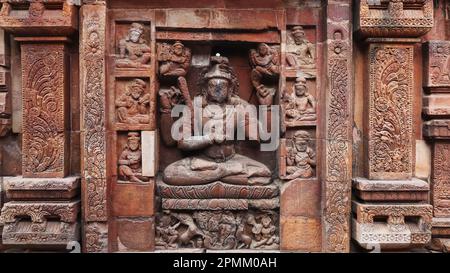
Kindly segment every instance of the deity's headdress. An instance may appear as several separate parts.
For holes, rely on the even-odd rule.
[[[211,56],[210,62],[210,66],[204,69],[200,76],[200,80],[199,84],[201,85],[202,93],[204,93],[204,88],[206,88],[206,84],[209,79],[216,78],[221,78],[230,81],[232,94],[238,95],[239,84],[235,72],[229,64],[228,58],[220,56]]]

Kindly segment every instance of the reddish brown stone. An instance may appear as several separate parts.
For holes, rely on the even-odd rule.
[[[320,216],[320,184],[318,180],[314,179],[296,179],[286,183],[281,187],[280,200],[280,214],[287,217],[296,216],[302,216],[310,218],[315,218]]]
[[[281,234],[280,232],[281,240],[281,250],[288,251],[315,252],[321,251],[321,242],[322,238],[321,233],[321,224],[320,219],[316,218],[302,217],[286,216],[282,216],[280,220]]]
[[[113,208],[113,212],[115,216],[126,216],[130,217],[135,216],[153,216],[155,212],[154,209],[154,193],[155,183],[152,179],[148,184],[144,185],[123,183],[118,183],[114,186],[112,202]]]
[[[155,229],[154,218],[141,218],[137,219],[129,218],[119,218],[115,220],[117,227],[117,238],[118,250],[119,252],[140,251],[153,251],[155,246],[154,243]]]

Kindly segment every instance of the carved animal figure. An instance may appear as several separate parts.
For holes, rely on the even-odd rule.
[[[184,232],[179,235],[178,240],[181,246],[182,245],[186,245],[190,244],[193,247],[195,247],[195,244],[193,240],[193,237],[199,235],[203,237],[205,236],[203,232],[198,228],[193,219],[191,216],[185,213],[176,213],[172,215],[181,222],[180,223],[187,226],[187,228]]]

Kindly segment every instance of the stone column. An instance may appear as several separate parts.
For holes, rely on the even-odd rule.
[[[3,230],[3,244],[8,245],[20,245],[24,248],[30,248],[35,246],[53,248],[57,247],[65,249],[68,244],[79,241],[79,231],[78,216],[81,204],[77,197],[80,185],[78,177],[69,177],[69,150],[68,145],[70,140],[69,81],[69,57],[66,44],[70,43],[69,36],[76,30],[77,24],[76,18],[77,12],[76,7],[68,1],[54,1],[60,5],[50,14],[45,12],[48,7],[43,1],[26,1],[2,2],[0,26],[15,36],[15,40],[20,43],[22,79],[22,111],[23,117],[22,140],[22,176],[4,178],[6,196],[9,202],[5,204],[1,211],[0,220],[5,226]],[[28,12],[15,12],[21,8],[16,4],[29,5]]]
[[[83,233],[84,252],[108,252],[108,228],[106,164],[106,132],[105,109],[105,49],[106,7],[104,1],[98,1],[92,4],[86,4],[81,7],[80,14],[81,21],[80,40],[80,70],[81,104],[81,138],[82,152],[81,156],[82,166],[82,181],[83,218],[84,222]]]
[[[353,178],[353,189],[355,194],[352,206],[354,216],[352,220],[352,237],[362,248],[382,250],[386,249],[411,248],[425,245],[429,242],[431,235],[431,220],[432,206],[427,203],[428,183],[415,177],[415,156],[416,138],[414,133],[416,124],[421,121],[420,115],[414,108],[418,91],[414,54],[415,47],[420,40],[415,38],[426,33],[433,26],[433,17],[432,0],[421,3],[421,13],[412,13],[408,11],[418,7],[399,1],[389,1],[388,5],[382,9],[362,0],[357,9],[360,19],[356,23],[359,35],[366,38],[365,55],[367,62],[364,87],[364,150],[365,166],[364,170],[365,178]]]
[[[351,15],[351,1],[328,1],[325,18],[326,22],[326,67],[327,79],[325,96],[326,108],[324,127],[325,131],[324,141],[322,181],[322,220],[323,252],[350,252],[350,220],[351,176],[352,170],[351,163],[352,103],[352,38]]]
[[[424,89],[426,93],[423,100],[423,112],[429,120],[424,124],[423,133],[432,144],[432,150],[433,158],[432,167],[431,202],[433,206],[432,235],[432,242],[431,247],[436,250],[450,252],[450,240],[447,235],[450,235],[450,159],[450,121],[447,117],[450,112],[450,97],[448,93],[450,90],[450,41],[442,41],[434,40],[424,43]]]

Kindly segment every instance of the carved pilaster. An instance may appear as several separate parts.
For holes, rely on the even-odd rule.
[[[63,177],[68,174],[68,137],[67,133],[69,116],[68,107],[68,80],[67,67],[68,63],[65,43],[67,39],[51,38],[16,38],[21,42],[22,66],[22,97],[23,117],[22,168],[24,177]]]
[[[81,114],[81,143],[82,183],[84,219],[85,223],[84,233],[85,251],[90,252],[106,251],[107,247],[107,239],[108,227],[106,223],[107,219],[107,196],[106,162],[105,93],[105,39],[106,7],[102,5],[83,5],[81,9],[82,26],[80,33],[80,60]]]
[[[369,179],[410,179],[412,175],[413,158],[412,145],[413,134],[412,130],[413,116],[412,112],[413,72],[413,46],[378,44],[371,44],[369,50],[369,85],[367,123],[366,127],[367,145],[367,165],[366,174]]]
[[[349,221],[351,192],[351,160],[352,104],[352,68],[351,64],[352,46],[350,14],[351,10],[350,1],[342,1],[338,3],[328,3],[327,12],[326,71],[328,77],[326,96],[326,140],[324,155],[325,161],[323,175],[322,197],[323,221],[323,242],[322,251],[327,252],[348,252],[350,248],[350,225]]]

